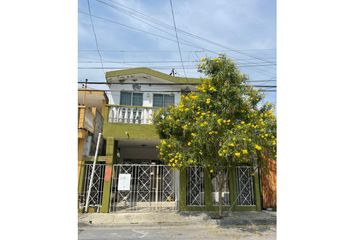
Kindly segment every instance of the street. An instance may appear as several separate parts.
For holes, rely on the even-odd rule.
[[[91,227],[79,228],[79,240],[113,240],[134,239],[155,240],[162,239],[160,240],[171,239],[181,240],[192,239],[213,239],[224,240],[228,239],[261,240],[271,240],[276,239],[276,229],[275,225],[269,226],[226,226],[228,227],[197,225],[183,225],[179,226],[136,226],[114,227],[98,228],[100,227]]]

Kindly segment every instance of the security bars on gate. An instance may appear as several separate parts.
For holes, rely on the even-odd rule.
[[[103,183],[105,168],[105,164],[96,164],[94,173],[93,178],[91,190],[89,200],[89,205],[87,206],[94,207],[101,207],[102,203],[103,189]],[[80,208],[84,208],[85,205],[85,201],[87,197],[90,179],[92,171],[93,165],[94,164],[85,164],[84,167],[85,171],[84,172],[84,190],[81,197],[80,198],[79,203],[80,201]]]
[[[201,206],[204,205],[204,186],[203,181],[204,183],[204,177],[203,168],[201,167],[195,166],[197,167],[188,167],[187,170],[187,205]]]
[[[123,211],[136,211],[159,210],[165,209],[174,210],[176,209],[176,191],[175,184],[178,180],[174,171],[172,168],[164,165],[134,164],[113,164],[113,175],[111,189],[110,212]],[[119,174],[130,174],[129,190],[123,190],[119,188]]]
[[[242,205],[240,206],[247,205],[255,205],[254,199],[253,188],[253,182],[251,174],[252,168],[253,167],[247,166],[238,166],[237,168],[236,166],[237,176],[237,188],[238,192],[237,197],[237,205]]]
[[[163,190],[162,193],[163,193],[162,197],[162,201],[172,201],[174,198],[175,200],[175,185],[174,187],[175,181],[174,183],[173,179],[175,175],[171,167],[166,166],[162,166],[163,174],[163,180],[162,185],[163,183],[162,190]]]

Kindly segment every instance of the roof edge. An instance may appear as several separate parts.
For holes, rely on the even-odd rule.
[[[172,82],[179,83],[198,83],[200,82],[200,78],[190,78],[178,77],[172,76],[149,68],[143,67],[139,67],[141,68],[133,68],[121,70],[106,72],[106,80],[108,83],[107,78],[119,76],[129,75],[134,74],[143,73],[156,77]]]

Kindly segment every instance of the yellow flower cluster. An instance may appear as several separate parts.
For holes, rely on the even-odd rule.
[[[196,163],[197,162],[191,159],[189,159],[188,162],[190,164]]]
[[[211,100],[212,99],[208,98],[206,100],[206,104],[210,104]]]
[[[212,86],[213,87],[209,87],[209,91],[214,92],[216,91],[216,88]]]
[[[218,134],[218,132],[216,131],[211,131],[207,134],[211,135],[214,134]]]
[[[193,95],[189,97],[193,100],[195,100],[199,97],[197,95]]]
[[[182,129],[186,130],[187,128],[188,130],[188,125],[186,124],[185,123],[182,127]]]
[[[208,125],[208,123],[209,122],[205,121],[201,123],[200,126],[203,127]]]
[[[235,152],[235,154],[233,154],[237,157],[240,157],[240,152]]]
[[[255,149],[257,150],[261,150],[262,148],[262,147],[256,144],[255,145]]]
[[[174,157],[173,157],[169,160],[169,164],[173,167],[175,167],[182,158],[182,154],[180,153],[176,153]]]
[[[223,123],[227,125],[229,125],[231,121],[230,119],[226,120],[223,120]]]
[[[242,150],[242,153],[245,155],[249,154],[248,153],[248,151],[249,150],[246,149]]]
[[[226,120],[224,118],[224,120],[220,118],[221,119],[217,119],[218,126],[219,125],[223,125],[221,124],[230,125],[231,121],[230,119]]]
[[[228,153],[226,149],[222,149],[224,150],[219,150],[218,153],[219,156],[221,157],[227,154]]]

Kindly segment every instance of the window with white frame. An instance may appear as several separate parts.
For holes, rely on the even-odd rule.
[[[142,106],[143,104],[143,93],[126,92],[122,91],[120,95],[120,105],[135,106]]]
[[[167,107],[171,105],[174,105],[175,101],[174,96],[174,94],[153,94],[153,107]]]

